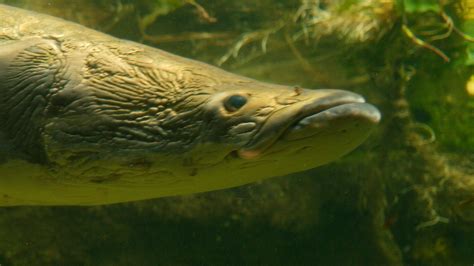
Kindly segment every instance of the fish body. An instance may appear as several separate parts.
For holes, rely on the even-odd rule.
[[[0,4],[0,206],[25,205],[89,205],[106,204],[209,191],[243,185],[270,177],[284,175],[313,168],[332,161],[353,150],[368,137],[370,131],[380,120],[380,112],[357,94],[348,91],[328,89],[313,90],[262,82],[230,73],[210,65],[181,57],[141,44],[116,38],[64,20]]]

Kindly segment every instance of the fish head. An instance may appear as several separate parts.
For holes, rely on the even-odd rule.
[[[333,161],[350,152],[366,140],[373,128],[379,123],[381,116],[377,108],[370,104],[366,103],[363,97],[350,91],[331,89],[320,89],[314,90],[297,87],[281,86],[263,83],[249,83],[243,86],[228,88],[211,96],[205,104],[205,142],[210,147],[211,143],[220,147],[207,155],[213,155],[215,160],[240,160],[244,164],[250,161],[254,163],[260,161],[263,167],[274,167],[275,162],[286,165],[285,171],[293,172],[312,168]]]

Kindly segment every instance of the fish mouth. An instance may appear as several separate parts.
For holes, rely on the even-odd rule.
[[[287,140],[292,140],[310,137],[317,133],[321,129],[329,127],[328,123],[332,122],[339,119],[352,119],[353,121],[360,120],[373,125],[378,124],[381,118],[381,114],[375,106],[364,102],[358,102],[356,103],[346,103],[334,106],[322,111],[305,117],[297,121],[289,127],[283,133],[281,137]]]
[[[326,130],[332,126],[334,121],[340,120],[349,121],[357,121],[371,125],[376,125],[380,120],[381,116],[377,108],[370,104],[366,103],[364,98],[358,94],[347,91],[339,90],[311,90],[305,89],[303,94],[310,97],[305,100],[284,108],[279,111],[274,113],[265,123],[252,140],[244,147],[236,152],[242,159],[250,159],[259,157],[275,143],[280,140],[289,141],[312,137],[322,130]]]

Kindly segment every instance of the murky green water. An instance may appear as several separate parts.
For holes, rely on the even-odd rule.
[[[4,0],[0,2],[65,18],[118,37],[144,43],[174,53],[220,66],[226,70],[266,81],[315,88],[337,88],[350,90],[362,94],[382,111],[384,119],[369,139],[353,153],[331,164],[291,176],[279,177],[243,187],[194,195],[96,207],[22,207],[0,208],[0,265],[407,265],[472,265],[474,260],[474,81],[472,62],[472,44],[474,4],[467,0],[457,0],[443,6],[434,1],[374,1],[263,0],[259,1],[196,0],[134,0],[68,1]]]

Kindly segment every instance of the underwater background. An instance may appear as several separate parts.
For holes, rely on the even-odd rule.
[[[466,0],[155,0],[0,0],[0,2],[65,18],[118,37],[144,43],[180,55],[217,65],[227,70],[264,81],[315,88],[337,88],[355,91],[380,108],[383,114],[382,123],[362,146],[344,158],[323,167],[285,177],[279,177],[238,188],[192,195],[97,207],[22,207],[0,208],[0,265],[376,265],[474,265],[474,1]]]

